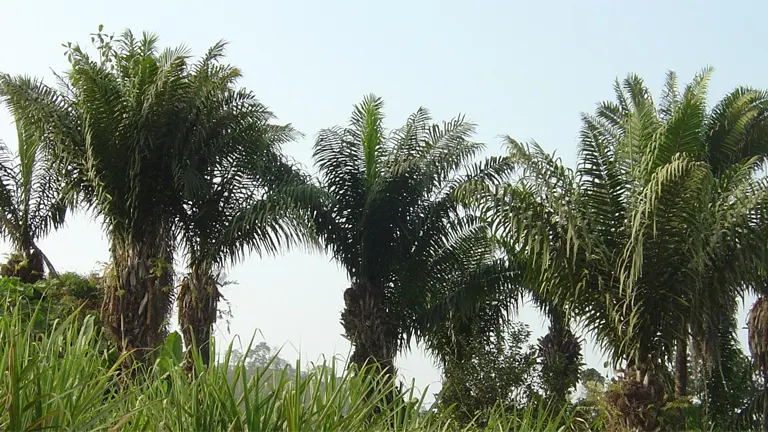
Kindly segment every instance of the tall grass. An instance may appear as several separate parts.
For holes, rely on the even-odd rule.
[[[22,431],[47,429],[81,431],[102,430],[121,431],[471,431],[480,429],[477,425],[458,425],[450,419],[450,410],[437,414],[424,409],[423,397],[410,390],[401,399],[388,397],[393,388],[374,385],[379,381],[369,375],[348,373],[338,361],[332,360],[319,367],[304,370],[299,366],[277,370],[268,367],[249,374],[244,363],[246,356],[232,357],[230,348],[224,354],[222,361],[205,370],[200,366],[194,378],[190,378],[180,366],[177,356],[167,352],[160,352],[158,362],[132,379],[126,379],[119,366],[123,360],[104,348],[99,329],[91,318],[79,321],[76,315],[48,326],[48,330],[41,334],[16,309],[10,313],[7,308],[0,322],[0,430]],[[497,412],[481,429],[491,431],[551,431],[577,428],[579,424],[571,419],[536,408],[514,413]]]

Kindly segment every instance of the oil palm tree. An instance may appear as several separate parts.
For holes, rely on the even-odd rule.
[[[310,242],[312,233],[308,217],[291,197],[295,189],[287,184],[281,187],[267,189],[256,179],[244,181],[243,177],[254,174],[233,170],[209,191],[199,195],[189,203],[187,215],[183,216],[182,238],[188,258],[187,272],[180,283],[177,299],[179,322],[187,349],[186,365],[191,369],[195,351],[205,367],[209,362],[209,342],[212,335],[212,327],[218,316],[218,302],[221,296],[219,289],[223,283],[223,271],[226,265],[240,260],[248,251],[260,254],[274,254],[299,242]]]
[[[412,331],[414,305],[420,304],[424,296],[426,268],[445,240],[474,222],[460,211],[459,191],[482,180],[500,178],[507,170],[501,160],[493,159],[480,166],[469,165],[484,146],[469,140],[475,127],[460,116],[439,126],[434,124],[424,108],[411,115],[403,127],[387,132],[384,127],[383,102],[372,94],[356,105],[348,127],[326,129],[320,132],[314,147],[314,160],[319,171],[320,181],[329,201],[326,209],[317,219],[317,231],[324,245],[347,272],[351,285],[344,293],[345,308],[340,319],[346,335],[355,348],[349,363],[360,366],[372,360],[385,374],[394,375],[394,358]],[[446,273],[461,261],[448,260],[442,264]]]
[[[4,77],[3,94],[14,103],[23,121],[38,125],[42,130],[44,143],[55,158],[58,170],[69,179],[70,200],[91,211],[102,220],[109,239],[112,258],[112,278],[107,284],[102,312],[103,321],[123,352],[133,352],[139,360],[162,342],[172,301],[173,285],[172,266],[180,215],[184,210],[184,191],[193,184],[195,168],[190,162],[190,155],[199,148],[189,143],[202,140],[200,133],[211,127],[199,109],[206,100],[229,103],[235,107],[246,94],[239,92],[232,94],[229,100],[209,97],[219,88],[206,88],[190,66],[186,48],[159,50],[156,35],[145,34],[139,39],[127,30],[117,39],[101,34],[101,28],[94,38],[99,54],[95,59],[77,45],[69,45],[68,56],[71,66],[57,90],[32,79]]]
[[[424,277],[426,285],[425,296],[413,313],[416,319],[413,326],[415,339],[433,358],[442,370],[443,389],[439,397],[443,403],[450,405],[471,391],[471,384],[466,381],[463,365],[477,363],[485,351],[481,352],[479,347],[491,349],[487,344],[506,340],[511,320],[516,313],[523,293],[522,286],[523,276],[519,261],[500,252],[486,226],[480,224],[458,236],[434,255]],[[464,421],[476,416],[475,407],[461,408],[457,413]],[[445,262],[461,261],[461,265],[446,269]]]
[[[197,116],[207,119],[205,131],[188,143],[186,159],[190,167],[184,179],[184,211],[179,217],[181,242],[187,254],[188,270],[180,284],[177,301],[180,326],[188,349],[187,366],[191,367],[195,349],[206,366],[209,359],[208,345],[213,325],[217,317],[222,271],[227,264],[238,261],[248,252],[273,254],[297,241],[310,240],[310,218],[306,211],[315,190],[307,178],[281,154],[281,145],[295,138],[296,134],[292,127],[270,124],[274,117],[251,93],[241,91],[233,87],[240,75],[237,69],[220,63],[224,53],[225,43],[218,43],[194,66],[195,76],[193,82],[202,89],[209,89],[208,97],[200,100]]]
[[[410,327],[417,341],[444,367],[451,362],[471,361],[465,349],[475,338],[489,335],[503,327],[512,315],[516,313],[523,293],[522,288],[523,274],[519,261],[503,254],[489,233],[488,227],[480,222],[469,226],[457,234],[443,240],[443,246],[437,249],[425,267],[420,262],[417,267],[424,285],[420,292],[423,298],[418,301],[409,302],[413,321]]]
[[[313,233],[303,197],[312,198],[313,187],[301,173],[286,163],[278,184],[273,174],[275,167],[263,166],[264,161],[252,161],[266,150],[255,148],[243,158],[236,157],[224,166],[213,168],[209,174],[219,179],[211,184],[208,190],[197,193],[186,205],[187,213],[182,216],[181,238],[187,253],[188,267],[179,287],[177,300],[179,322],[187,349],[187,367],[191,367],[195,351],[205,366],[209,363],[209,343],[218,313],[217,303],[221,296],[219,289],[223,283],[223,271],[226,265],[240,261],[249,251],[260,255],[277,253],[299,242],[306,244],[313,242]]]
[[[62,179],[55,170],[49,154],[45,152],[41,142],[40,131],[30,124],[26,124],[19,119],[16,123],[18,150],[16,155],[0,140],[0,205],[2,213],[0,221],[0,231],[5,239],[11,243],[13,251],[8,263],[4,265],[0,272],[5,276],[17,276],[24,283],[34,283],[42,278],[46,267],[49,274],[56,275],[54,267],[36,243],[53,229],[60,227],[63,223],[67,207],[62,193],[63,189]]]
[[[497,191],[486,210],[496,210],[495,222],[499,233],[517,245],[530,257],[528,274],[539,284],[543,294],[574,314],[615,362],[628,362],[640,383],[655,379],[666,364],[674,362],[674,349],[683,350],[691,334],[698,340],[713,330],[716,317],[753,281],[766,244],[758,222],[763,213],[762,188],[752,174],[761,162],[760,149],[764,147],[764,94],[747,89],[736,89],[710,111],[706,108],[706,84],[710,71],[706,69],[678,95],[675,74],[670,74],[658,109],[639,77],[631,76],[616,85],[617,102],[600,103],[594,116],[583,115],[578,169],[572,172],[535,144],[527,146],[510,139],[511,156],[520,165],[522,176],[516,184]],[[739,256],[736,267],[727,259]]]
[[[677,395],[686,395],[688,339],[692,336],[696,342],[694,348],[712,364],[717,362],[718,328],[736,312],[736,298],[755,283],[755,277],[763,266],[760,233],[754,217],[763,211],[762,186],[754,174],[762,164],[768,147],[765,118],[768,99],[767,93],[739,87],[728,94],[710,110],[706,105],[707,86],[712,70],[708,68],[699,73],[681,94],[678,90],[676,74],[669,72],[659,105],[655,106],[649,91],[638,77],[629,76],[621,90],[617,88],[617,102],[601,104],[595,116],[585,120],[590,128],[590,136],[626,153],[628,182],[636,191],[631,219],[634,226],[624,254],[624,275],[629,286],[648,277],[641,274],[677,267],[679,273],[665,284],[679,283],[690,287],[685,298],[687,319],[675,343],[675,386]],[[665,257],[653,267],[647,264],[660,256]],[[745,199],[745,190],[751,198]]]

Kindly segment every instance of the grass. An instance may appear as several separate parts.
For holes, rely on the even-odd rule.
[[[119,366],[123,360],[105,349],[99,328],[92,318],[79,319],[77,314],[49,325],[41,334],[16,310],[9,312],[7,307],[0,322],[0,430],[23,431],[47,429],[80,431],[84,430],[131,431],[413,431],[472,431],[480,429],[477,425],[458,425],[451,420],[450,410],[438,414],[425,409],[422,396],[410,389],[403,398],[387,398],[391,388],[374,385],[377,381],[368,374],[354,374],[346,371],[337,359],[308,370],[302,370],[298,362],[296,367],[279,370],[265,368],[249,373],[243,356],[235,360],[231,355],[231,347],[224,354],[222,360],[207,370],[200,369],[193,380],[184,373],[172,344],[162,347],[155,364],[128,381]],[[535,408],[518,412],[492,414],[482,429],[492,431],[547,431],[584,429],[577,419]]]

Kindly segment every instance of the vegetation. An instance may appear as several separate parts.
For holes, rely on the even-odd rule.
[[[443,388],[439,395],[439,406],[446,408],[451,407],[450,412],[461,422],[466,423],[474,420],[484,424],[497,406],[503,406],[513,409],[522,407],[539,397],[537,377],[537,352],[528,344],[530,337],[530,330],[522,323],[510,323],[491,334],[483,334],[473,339],[462,359],[450,358],[443,367]]]
[[[475,126],[459,117],[439,125],[432,124],[428,111],[422,108],[410,116],[404,126],[389,133],[384,129],[383,101],[371,94],[355,107],[349,127],[327,129],[320,132],[314,147],[314,156],[328,203],[317,226],[317,233],[335,258],[346,270],[352,285],[344,293],[345,308],[341,319],[345,334],[355,347],[350,362],[360,367],[371,359],[389,374],[394,374],[394,358],[417,328],[414,324],[423,320],[430,292],[438,291],[445,281],[430,277],[438,272],[443,277],[462,273],[467,257],[484,261],[490,254],[483,225],[472,215],[462,214],[457,192],[471,182],[503,175],[505,165],[494,159],[482,166],[468,166],[484,146],[470,140]]]
[[[241,71],[224,61],[225,42],[216,43],[197,60],[184,47],[161,49],[153,34],[109,36],[100,29],[93,37],[95,52],[67,43],[68,67],[55,87],[33,78],[0,74],[0,100],[15,118],[18,151],[0,145],[0,234],[13,246],[12,254],[1,270],[0,290],[5,300],[0,321],[0,427],[9,430],[69,429],[74,430],[627,430],[768,430],[768,183],[763,171],[768,150],[768,92],[739,86],[709,108],[706,91],[712,69],[705,69],[681,90],[670,71],[658,101],[635,74],[615,83],[615,100],[598,104],[593,114],[583,114],[577,166],[571,169],[537,145],[506,138],[508,155],[479,159],[485,145],[473,141],[475,126],[461,115],[437,125],[421,107],[398,128],[386,129],[383,100],[370,94],[355,106],[348,126],[320,130],[312,152],[318,175],[314,179],[283,154],[281,146],[301,136],[238,83]],[[286,363],[264,343],[239,351],[214,352],[212,340],[224,270],[250,254],[273,254],[298,245],[325,250],[348,274],[341,324],[354,349],[346,367],[333,362],[310,368]],[[102,275],[59,274],[36,244],[76,210],[89,210],[103,222],[112,257]],[[413,340],[426,349],[442,369],[445,382],[434,406],[426,410],[422,397],[398,384],[394,358]],[[549,332],[531,345],[529,329],[513,320],[520,303],[528,298],[549,320]],[[609,380],[594,369],[584,370],[580,332],[593,336],[615,372]],[[748,318],[750,358],[739,348],[735,314],[740,297],[758,295]],[[182,334],[168,333],[168,317],[175,300]],[[178,257],[183,257],[184,275],[173,273]]]
[[[0,231],[5,240],[10,242],[13,248],[13,252],[7,263],[0,268],[0,275],[19,277],[23,282],[33,283],[43,278],[46,265],[50,274],[56,274],[54,267],[37,245],[37,241],[64,222],[67,207],[64,199],[62,174],[56,171],[50,153],[45,152],[41,142],[41,130],[32,122],[23,122],[20,114],[16,119],[18,148],[15,156],[4,143],[0,140],[0,205],[2,209],[2,221]]]

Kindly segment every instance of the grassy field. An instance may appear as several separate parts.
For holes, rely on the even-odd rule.
[[[585,429],[579,419],[550,414],[540,409],[492,414],[486,425],[457,425],[450,418],[450,412],[433,413],[424,406],[422,397],[411,391],[391,402],[385,402],[390,388],[377,387],[369,376],[345,372],[341,363],[335,361],[307,370],[297,367],[278,370],[265,368],[249,374],[242,359],[235,360],[228,352],[211,368],[190,379],[180,365],[179,347],[173,341],[162,348],[154,365],[143,371],[134,370],[129,380],[121,369],[122,360],[109,350],[93,317],[74,314],[69,318],[51,323],[41,332],[35,323],[43,319],[41,310],[31,312],[40,319],[31,319],[18,307],[0,317],[0,396],[0,429],[15,431],[39,430],[214,431],[455,431],[459,430],[536,431]]]

